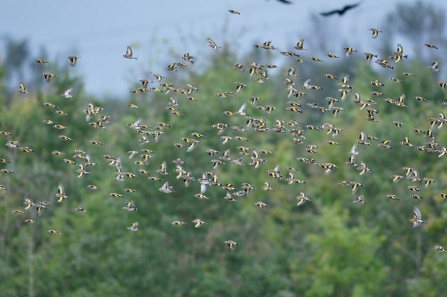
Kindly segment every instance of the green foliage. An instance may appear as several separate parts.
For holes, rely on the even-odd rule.
[[[348,218],[347,211],[340,212],[339,207],[336,203],[333,208],[322,208],[322,213],[315,222],[319,232],[307,235],[304,242],[309,242],[311,252],[308,261],[308,266],[311,271],[302,282],[310,282],[310,287],[305,296],[376,296],[381,294],[382,290],[377,284],[383,282],[389,270],[379,259],[378,252],[386,237],[378,235],[379,228],[370,228],[361,221],[357,226],[349,227],[347,223]]]

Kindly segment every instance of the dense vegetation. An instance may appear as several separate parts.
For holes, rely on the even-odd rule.
[[[0,166],[12,170],[14,174],[0,173],[0,182],[7,190],[0,191],[0,296],[237,296],[442,296],[447,288],[447,254],[434,252],[434,245],[446,245],[447,204],[440,194],[446,192],[445,157],[399,144],[407,135],[415,146],[431,141],[412,128],[429,129],[428,119],[445,110],[445,93],[438,84],[439,75],[427,67],[435,60],[434,49],[408,49],[409,58],[388,69],[366,64],[361,46],[350,58],[323,59],[324,53],[310,49],[301,56],[320,56],[325,62],[295,63],[293,57],[283,57],[277,52],[256,49],[241,56],[234,55],[230,45],[222,44],[219,50],[206,49],[201,57],[203,69],[189,65],[174,72],[165,72],[163,81],[183,89],[188,82],[199,88],[191,94],[199,101],[188,100],[185,95],[160,92],[133,94],[122,100],[98,100],[83,91],[83,79],[72,74],[72,68],[52,63],[45,67],[56,75],[49,84],[45,83],[33,59],[0,66],[0,130],[10,132],[12,136],[0,136],[0,157],[12,162]],[[248,165],[251,154],[243,159],[243,167],[227,162],[218,167],[219,182],[240,188],[242,183],[249,183],[257,188],[248,196],[236,197],[237,203],[223,200],[227,191],[219,187],[209,187],[205,194],[210,200],[203,200],[193,197],[201,190],[198,181],[204,171],[212,171],[211,158],[204,151],[210,147],[222,152],[231,148],[231,158],[236,159],[239,145],[271,151],[275,154],[261,156],[267,160],[258,170]],[[247,137],[249,142],[233,140],[223,145],[212,125],[219,122],[240,126],[247,125],[244,116],[227,116],[224,111],[237,111],[244,101],[248,104],[247,113],[254,118],[266,118],[270,130],[239,132],[228,128],[223,135]],[[346,109],[336,118],[331,113],[309,108],[306,104],[312,102],[327,106],[326,96],[339,98],[338,81],[324,77],[325,72],[341,77],[349,73],[353,90],[347,100],[336,104]],[[358,162],[367,163],[372,172],[361,176],[354,168],[345,165],[352,147],[362,129],[382,140],[390,139],[393,149],[378,148],[379,140],[371,140],[372,146],[359,146]],[[140,135],[126,125],[140,119],[153,131],[159,121],[171,124],[157,143],[139,144]],[[292,78],[299,90],[307,77],[324,90],[302,90],[308,94],[300,98],[288,98],[283,76],[291,66],[297,67],[299,78]],[[293,144],[291,135],[271,131],[276,119],[301,121],[305,136],[304,144]],[[65,164],[63,158],[71,159],[75,149],[86,151],[97,165],[88,168],[90,175],[77,179],[76,165]],[[19,94],[9,83],[12,70],[28,63],[34,76],[26,83],[29,94]],[[107,129],[94,129],[88,123],[83,112],[90,102],[105,109],[101,114],[111,116]],[[269,69],[269,79],[265,85],[255,82],[248,74],[247,64],[255,61],[262,64],[277,63],[278,69]],[[365,120],[367,113],[352,101],[354,91],[377,102],[377,123]],[[405,179],[393,184],[391,175],[405,175],[404,166],[418,169],[420,176],[436,180],[428,187]],[[121,182],[114,181],[116,173],[104,157],[105,153],[121,158],[123,170],[135,173],[138,177]],[[187,188],[176,176],[172,162],[177,157],[188,162],[182,166],[196,178]],[[173,144],[196,131],[206,136],[191,153]],[[148,165],[139,166],[133,163],[140,158],[127,159],[127,151],[151,148],[154,157]],[[335,140],[324,131],[305,130],[305,124],[321,125],[328,122],[343,130]],[[149,180],[137,170],[142,168],[170,183],[175,191],[167,195],[158,190],[163,183]],[[326,176],[322,168],[297,161],[297,157],[315,158],[318,163],[331,162],[339,167]],[[35,201],[47,200],[52,202],[40,217],[34,208],[23,210],[25,198]],[[419,207],[427,224],[413,229],[410,222],[415,204]],[[258,106],[269,104],[277,108],[270,115],[249,105],[249,96],[259,96]],[[300,170],[296,177],[305,180],[307,184],[286,184],[287,166]],[[234,91],[237,80],[248,85],[237,96],[217,97],[216,92]],[[166,108],[172,95],[177,98],[182,116],[174,116]],[[350,188],[337,185],[342,180],[362,182],[363,186],[352,196]],[[21,146],[30,146],[35,152],[28,153],[2,145],[10,140],[17,140]],[[384,98],[397,99],[405,93],[407,109],[385,103]],[[70,199],[58,203],[55,195],[59,183],[63,184]],[[445,129],[433,129],[440,149],[447,144]],[[303,113],[290,112],[285,109],[290,99],[302,104]],[[422,200],[414,200],[406,186],[417,184],[421,190]],[[284,178],[280,181],[265,174],[279,164]],[[68,116],[56,115],[53,110],[42,105],[48,101],[60,107]],[[50,119],[69,128],[61,131],[41,122]],[[302,191],[312,200],[296,207],[296,198]],[[164,160],[170,175],[160,176],[155,172]],[[121,207],[133,199],[138,210],[129,213]],[[318,145],[318,154],[309,154],[303,148],[308,144]],[[388,57],[396,48],[384,45],[381,59]],[[65,99],[59,95],[72,86],[74,98]],[[223,242],[230,239],[240,244],[233,252]],[[197,217],[208,223],[196,229],[191,221]],[[139,231],[131,232],[125,229],[133,222],[139,222]],[[438,47],[446,44],[444,31],[439,31]],[[363,194],[367,204],[354,204],[353,199]],[[232,69],[237,62],[245,65],[247,70],[242,72]],[[263,209],[254,206],[255,201],[263,201],[271,207]],[[385,87],[375,87],[369,83],[376,78],[384,83]],[[265,181],[270,182],[274,191],[261,190]],[[126,198],[114,198],[108,195],[113,192],[123,194]],[[69,136],[73,142],[58,139],[60,133]],[[174,219],[186,222],[184,226],[172,226]],[[402,200],[393,201],[386,194],[397,194]],[[86,213],[73,211],[80,204],[86,209]],[[138,109],[126,108],[127,102],[139,105]],[[423,96],[428,102],[415,101],[413,96]],[[370,91],[381,91],[383,96],[373,97]],[[90,145],[89,140],[101,141],[104,145]],[[137,189],[137,193],[124,193],[125,188]],[[26,218],[37,220],[35,224],[23,223]],[[61,235],[48,234],[49,229],[60,231]],[[399,130],[392,121],[398,121],[404,124]],[[89,190],[86,185],[97,185],[99,190]],[[65,156],[52,155],[55,150],[64,152]],[[403,72],[414,73],[415,77],[404,77]],[[391,77],[402,80],[403,84],[392,82]],[[14,215],[12,210],[22,210],[24,214]],[[333,146],[326,143],[331,140],[341,144]],[[342,53],[337,47],[328,51]]]

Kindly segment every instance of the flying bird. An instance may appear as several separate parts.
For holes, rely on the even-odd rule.
[[[344,15],[347,11],[352,9],[360,5],[362,3],[360,2],[359,2],[355,4],[350,4],[346,5],[341,9],[334,10],[327,12],[321,13],[319,14],[326,17],[327,16],[328,16],[339,13],[339,17],[340,16]]]
[[[74,97],[72,95],[72,91],[73,89],[71,88],[67,90],[62,94],[61,95],[62,97],[66,98],[70,98]]]
[[[235,246],[239,245],[239,244],[231,240],[228,240],[224,242],[230,249],[232,251],[236,250],[235,249]]]
[[[19,88],[17,90],[21,93],[25,94],[29,92],[26,91],[25,85],[22,83],[20,83]]]
[[[227,11],[230,12],[232,14],[236,14],[240,15],[240,12],[239,12],[235,10],[231,9]]]
[[[418,207],[414,206],[414,212],[413,219],[412,219],[409,221],[413,223],[413,228],[414,228],[418,226],[423,223],[427,224],[426,223],[426,222],[421,220],[421,213]]]
[[[135,57],[133,57],[133,52],[131,47],[129,46],[127,46],[126,52],[127,53],[123,55],[124,58],[131,59],[138,59]]]
[[[212,48],[216,50],[219,48],[221,48],[221,47],[216,45],[216,44],[212,39],[208,38],[207,41],[208,41],[208,45]]]
[[[78,59],[82,57],[74,56],[69,56],[68,58],[70,61],[70,66],[74,67],[75,66]]]

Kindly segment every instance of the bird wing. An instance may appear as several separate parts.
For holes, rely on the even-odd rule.
[[[421,218],[421,213],[418,207],[416,206],[414,206],[414,213],[419,221]]]
[[[305,199],[301,198],[300,197],[298,204],[297,202],[297,206],[298,206],[302,205],[305,201]]]
[[[345,5],[343,9],[342,8],[343,13],[347,11],[348,10],[352,9],[360,5],[361,3],[362,2],[357,2],[359,3],[349,5]]]
[[[238,111],[240,113],[245,113],[246,107],[246,103],[244,103],[240,108]]]
[[[58,192],[60,195],[64,195],[64,188],[62,184],[61,183],[58,187]]]
[[[360,133],[359,138],[360,140],[364,141],[366,139],[366,135],[364,130],[363,129]]]
[[[187,152],[190,152],[197,146],[198,142],[195,142],[191,143],[188,147]]]
[[[141,118],[137,120],[133,125],[135,126],[139,126],[141,122]]]
[[[324,16],[328,16],[338,13],[340,14],[340,10],[334,10],[324,13],[320,13],[320,15]]]
[[[212,39],[208,38],[207,40],[210,46],[214,47],[215,46],[217,45],[215,43]]]
[[[257,150],[256,149],[252,149],[252,153],[253,157],[254,158],[258,159],[259,158],[259,154]]]
[[[165,182],[162,187],[163,191],[164,190],[168,189],[169,185],[169,183],[167,182]]]
[[[133,55],[133,52],[131,47],[129,46],[127,46],[126,53],[126,55],[131,56]]]
[[[320,15],[325,16],[330,16],[330,15],[338,13],[340,16],[344,14],[345,12],[358,6],[363,2],[357,2],[359,3],[345,5],[342,9],[334,10],[324,13],[320,13]]]
[[[87,163],[88,164],[92,164],[92,160],[90,155],[88,154],[85,155],[85,159]]]
[[[71,96],[72,92],[72,88],[69,89],[64,92],[65,97],[66,96]]]
[[[406,96],[407,95],[403,94],[399,97],[398,102],[402,104],[403,104],[405,100]]]
[[[207,184],[202,183],[201,186],[201,188],[200,193],[203,194],[205,193],[207,188]]]

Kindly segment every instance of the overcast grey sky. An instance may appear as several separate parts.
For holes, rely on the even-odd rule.
[[[294,44],[301,38],[308,38],[314,34],[324,34],[349,40],[354,37],[353,43],[358,43],[362,36],[371,43],[370,33],[367,28],[376,27],[386,32],[386,28],[381,28],[383,17],[395,8],[396,4],[402,1],[409,3],[414,0],[364,0],[360,6],[341,17],[335,16],[324,18],[324,32],[311,32],[310,15],[342,7],[346,4],[356,3],[356,0],[291,0],[293,5],[285,5],[275,0],[143,0],[127,1],[93,0],[61,1],[30,1],[20,0],[10,1],[2,0],[2,10],[0,14],[0,35],[8,34],[16,39],[29,38],[31,45],[35,51],[44,44],[50,55],[49,60],[66,60],[68,55],[77,54],[82,57],[76,67],[76,73],[84,76],[87,91],[98,95],[111,94],[121,95],[129,93],[128,79],[137,80],[141,78],[141,69],[163,73],[166,65],[173,61],[165,60],[170,47],[181,53],[188,52],[192,55],[200,49],[209,49],[205,38],[210,37],[218,44],[221,40],[233,38],[249,46],[255,41],[263,41],[272,40],[273,44],[283,50],[291,50],[287,47]],[[134,54],[139,60],[127,60],[122,57],[127,45],[134,45]],[[447,0],[428,0],[424,2],[432,3],[447,10]],[[233,15],[227,12],[228,8],[238,10],[242,15]],[[226,33],[222,34],[222,28],[228,28]]]

